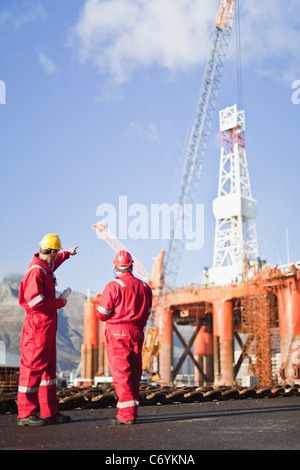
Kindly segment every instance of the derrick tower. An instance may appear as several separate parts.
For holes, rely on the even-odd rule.
[[[216,220],[213,267],[209,271],[209,281],[219,285],[240,281],[247,275],[249,268],[257,264],[259,257],[259,252],[255,221],[257,205],[252,196],[246,156],[244,135],[245,129],[245,118],[244,111],[238,111],[236,105],[224,109],[219,112],[221,139],[221,148],[218,193],[217,197],[213,202],[213,212]]]

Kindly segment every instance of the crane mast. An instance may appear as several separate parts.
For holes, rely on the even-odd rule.
[[[171,235],[165,255],[165,281],[166,287],[174,287],[175,282],[183,251],[184,245],[184,237],[176,238],[174,233],[177,233],[178,225],[182,226],[184,214],[182,210],[185,204],[192,204],[195,200],[199,180],[202,168],[211,126],[218,93],[230,38],[236,3],[236,0],[222,0],[219,10],[209,56],[204,74],[200,96],[185,157],[184,167],[178,197],[177,212],[174,217],[174,223],[172,228]]]

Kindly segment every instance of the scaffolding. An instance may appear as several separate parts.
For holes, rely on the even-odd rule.
[[[247,338],[243,346],[243,358],[248,360],[253,375],[257,377],[260,385],[271,385],[275,383],[276,379],[273,367],[274,360],[273,356],[278,350],[279,344],[279,340],[277,324],[277,306],[276,297],[273,290],[259,288],[256,295],[246,296],[241,300],[241,333]]]

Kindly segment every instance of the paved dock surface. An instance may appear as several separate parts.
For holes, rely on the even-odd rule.
[[[64,411],[73,419],[70,423],[39,427],[17,427],[15,414],[0,415],[0,450],[101,450],[106,451],[99,454],[104,463],[110,463],[104,459],[116,459],[116,451],[126,451],[127,456],[133,455],[152,457],[151,463],[158,465],[163,462],[154,462],[156,456],[175,454],[182,453],[196,460],[200,458],[197,451],[204,450],[300,450],[300,397],[288,397],[219,401],[186,404],[176,403],[169,405],[144,406],[139,408],[139,418],[134,426],[112,426],[109,421],[116,415],[116,408],[93,409]],[[130,466],[139,467],[132,462]],[[141,451],[148,451],[144,455]]]

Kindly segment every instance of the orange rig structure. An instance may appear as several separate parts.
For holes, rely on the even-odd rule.
[[[151,328],[146,329],[144,353],[156,357],[159,365],[155,380],[162,384],[173,384],[186,357],[190,356],[194,365],[194,385],[208,384],[230,386],[235,384],[242,363],[248,363],[248,377],[255,377],[258,385],[271,385],[277,383],[300,383],[300,270],[293,264],[285,273],[276,268],[263,270],[255,274],[252,279],[236,284],[221,286],[210,286],[198,288],[192,286],[167,292],[164,298],[163,309],[164,325],[155,348],[150,351],[147,345]],[[88,298],[84,307],[84,342],[82,346],[82,368],[80,381],[84,384],[92,384],[96,381],[102,382],[108,380],[109,372],[106,358],[104,336],[104,323],[100,325],[95,314],[99,299],[98,295],[93,298]],[[153,292],[160,287],[163,251],[154,265],[152,283]],[[184,347],[183,353],[176,366],[173,368],[173,343],[175,333]],[[181,335],[179,326],[184,325],[193,325],[193,333],[187,344]],[[281,366],[276,369],[273,364],[275,352],[281,356]],[[235,363],[235,349],[238,349],[239,355]]]
[[[175,286],[185,240],[175,236],[175,229],[182,218],[181,209],[174,216],[174,225],[166,252],[162,250],[154,265],[150,284],[153,291],[153,305],[154,317],[146,328],[143,355],[143,368],[148,377],[162,384],[173,384],[187,356],[191,358],[194,365],[194,385],[208,384],[232,386],[240,380],[239,375],[253,383],[262,386],[280,382],[300,384],[300,263],[290,266],[286,272],[277,268],[267,269],[259,261],[255,221],[256,202],[252,197],[246,159],[244,133],[245,127],[244,112],[235,105],[220,111],[221,159],[218,196],[213,203],[213,209],[216,219],[216,230],[213,268],[209,271],[209,284],[200,287],[192,286],[170,290],[169,286]],[[237,0],[221,0],[203,80],[200,96],[187,148],[178,197],[178,207],[182,209],[185,204],[194,204],[229,43]],[[96,315],[99,296],[87,299],[84,308],[84,341],[82,346],[81,383],[88,384],[109,380],[109,373],[106,357],[103,324],[99,325]],[[110,235],[102,224],[93,226],[115,250],[120,245],[116,237]],[[173,350],[175,334],[183,346],[183,354],[175,365]],[[189,325],[192,332],[190,339],[186,342],[181,333],[181,325]],[[134,262],[140,269],[140,277],[150,278],[140,265]],[[231,279],[239,279],[238,283],[233,283]],[[280,358],[280,364],[276,366],[275,361]]]

